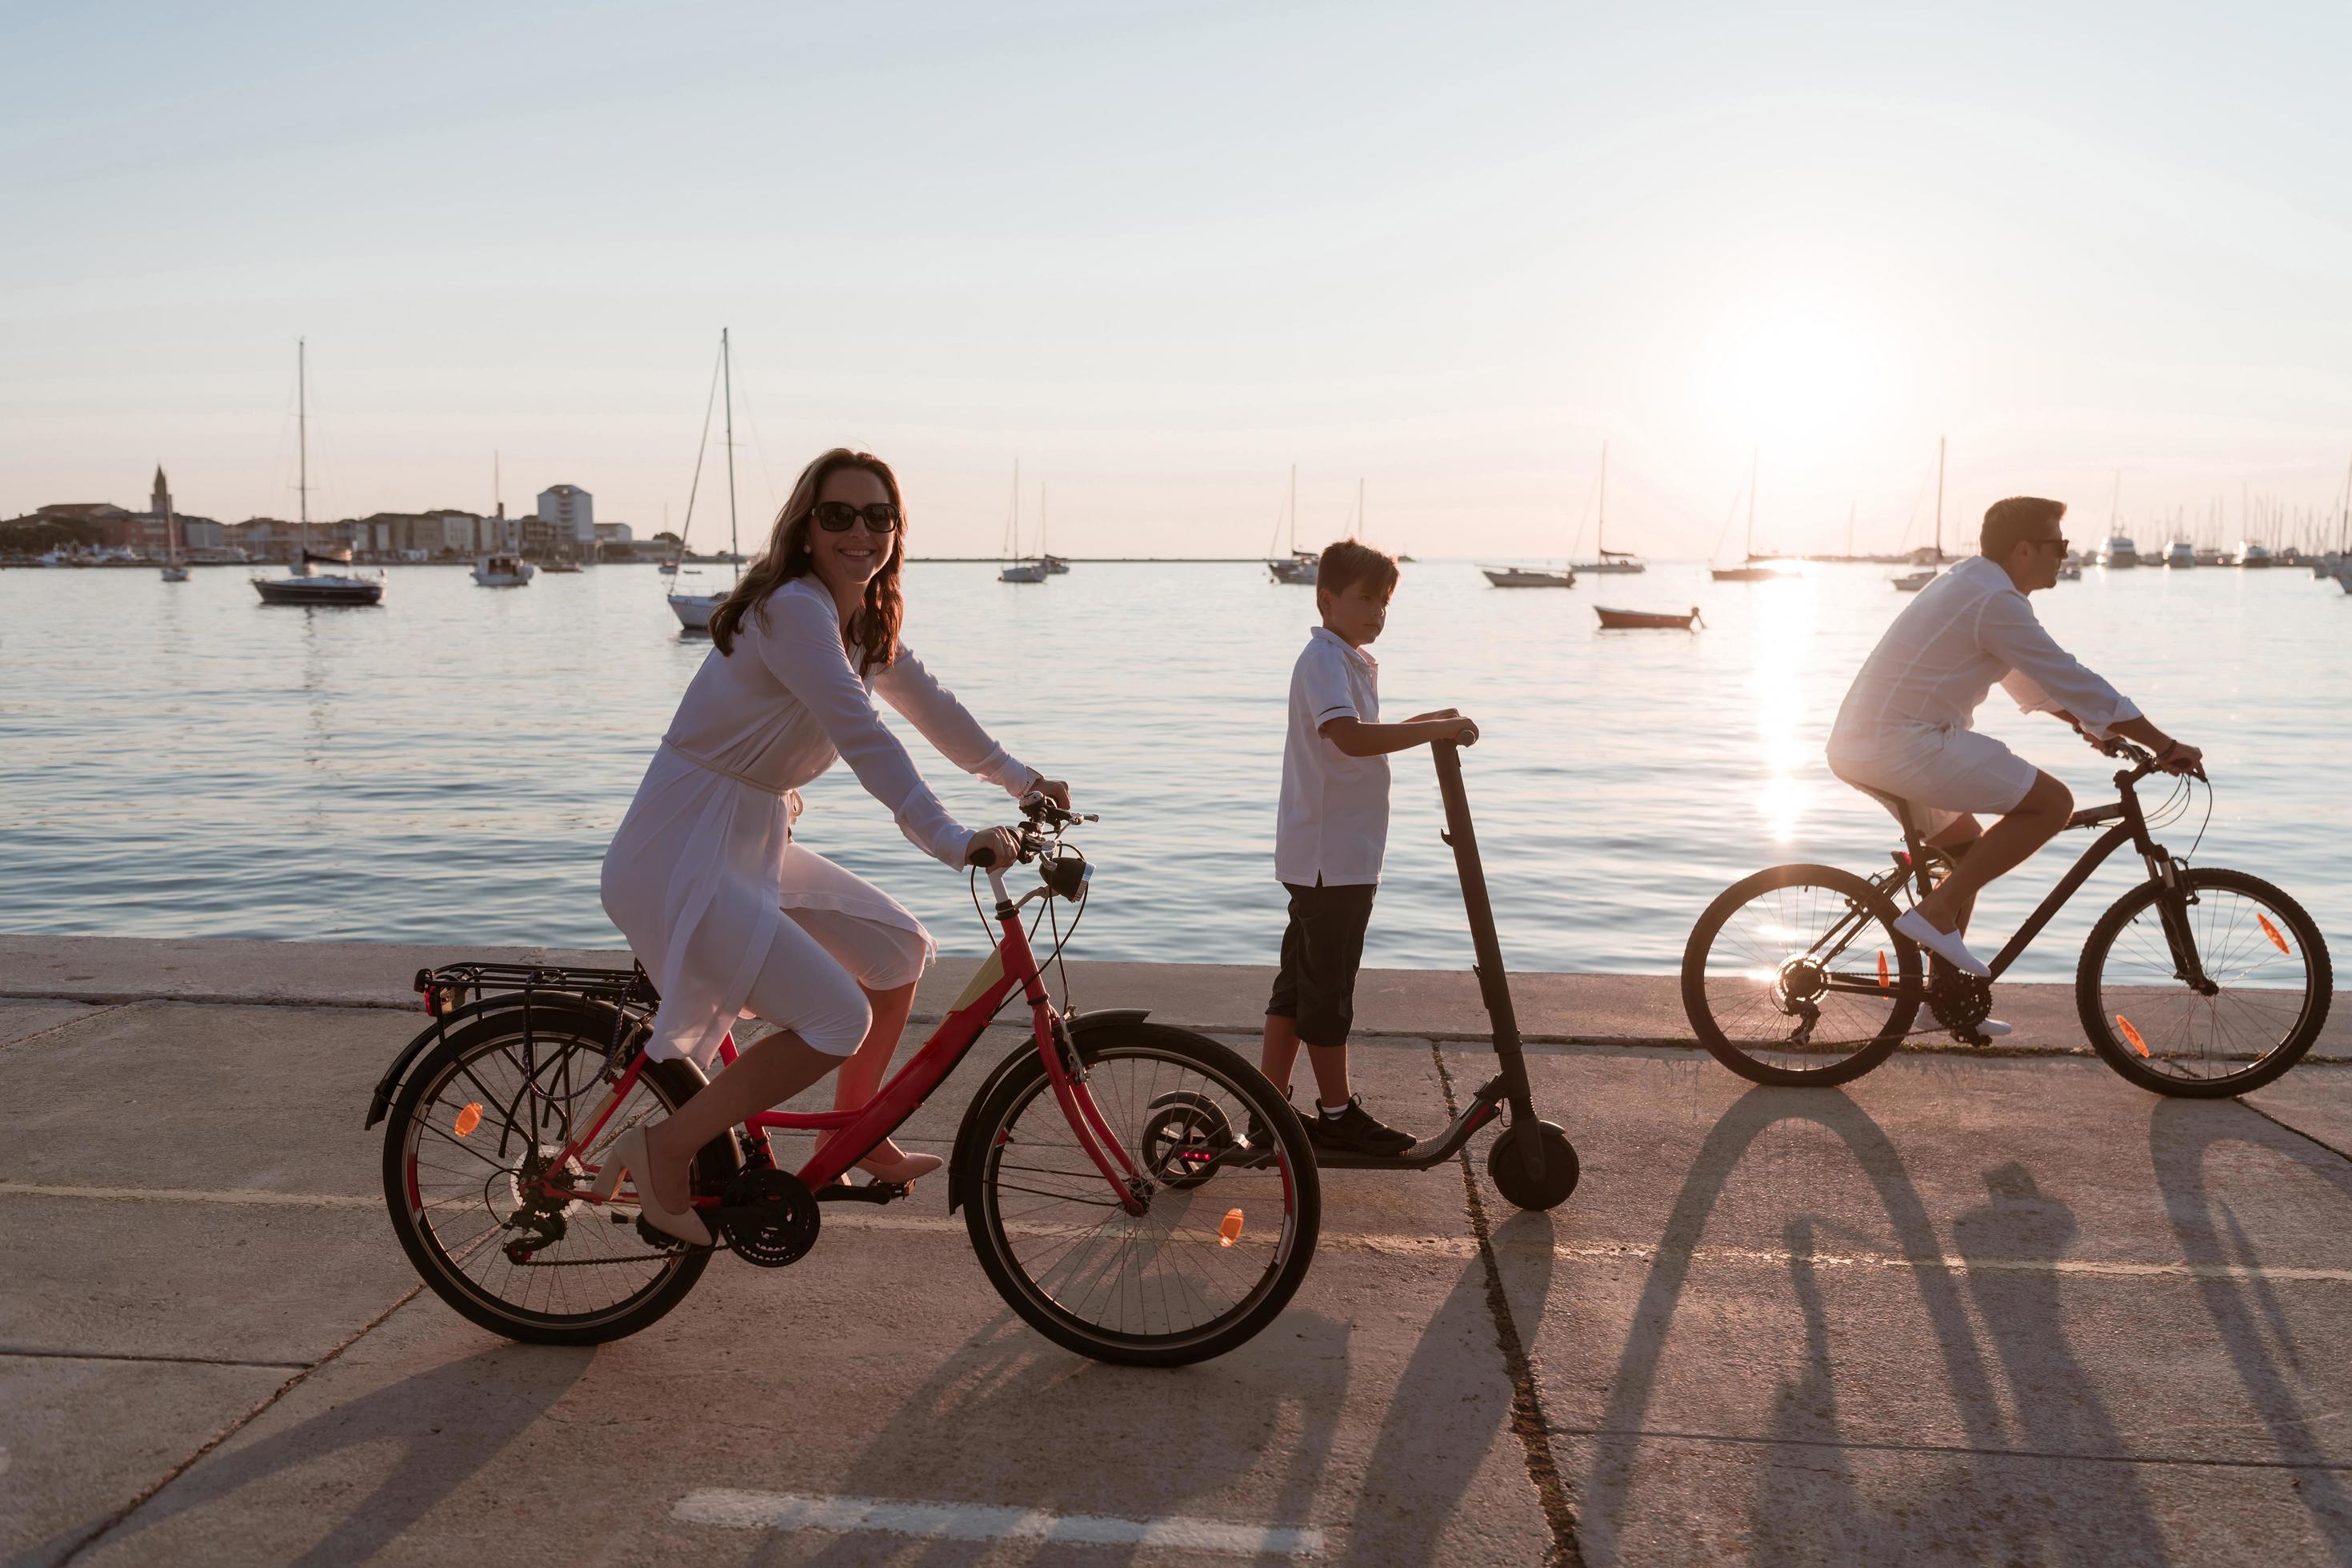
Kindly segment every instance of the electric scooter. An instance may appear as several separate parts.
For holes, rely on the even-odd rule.
[[[1453,850],[1472,937],[1482,1000],[1490,1019],[1497,1071],[1476,1089],[1470,1102],[1444,1131],[1394,1157],[1318,1150],[1318,1166],[1326,1169],[1428,1170],[1454,1159],[1476,1131],[1508,1109],[1509,1123],[1489,1147],[1486,1163],[1489,1178],[1504,1198],[1521,1209],[1548,1210],[1567,1200],[1581,1174],[1578,1154],[1563,1128],[1537,1117],[1462,773],[1459,747],[1475,742],[1476,731],[1465,729],[1459,742],[1438,742],[1431,746],[1446,820],[1441,837]]]
[[[1521,1209],[1548,1210],[1567,1200],[1581,1174],[1578,1155],[1564,1129],[1537,1117],[1461,770],[1459,747],[1475,742],[1476,731],[1465,729],[1458,741],[1433,743],[1432,749],[1446,819],[1441,837],[1453,850],[1473,940],[1483,1005],[1490,1018],[1497,1068],[1444,1131],[1395,1156],[1316,1150],[1318,1169],[1428,1170],[1453,1160],[1477,1131],[1508,1110],[1509,1123],[1488,1149],[1487,1175],[1505,1199]],[[1236,1138],[1220,1110],[1196,1096],[1179,1091],[1155,1099],[1145,1147],[1155,1152],[1155,1174],[1171,1185],[1189,1186],[1207,1180],[1220,1164],[1254,1164],[1249,1138]]]

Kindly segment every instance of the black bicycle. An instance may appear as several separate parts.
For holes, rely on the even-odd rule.
[[[2242,872],[2189,865],[2150,837],[2188,812],[2200,779],[2183,778],[2151,815],[2135,787],[2158,768],[2147,750],[2117,739],[2100,749],[2133,765],[2115,774],[2118,801],[2074,814],[2068,828],[2107,827],[1987,965],[1998,978],[2103,862],[2127,841],[2147,867],[2148,879],[2121,897],[2095,924],[2079,960],[2075,993],[2082,1026],[2101,1058],[2126,1079],[2156,1093],[2189,1098],[2233,1097],[2275,1080],[2303,1057],[2326,1023],[2333,976],[2322,935],[2303,908],[2274,885]],[[1990,980],[1969,976],[1893,931],[1909,886],[1922,898],[1952,868],[1948,856],[1925,843],[1907,814],[1892,868],[1867,878],[1828,865],[1789,865],[1760,871],[1727,888],[1704,912],[1688,940],[1680,973],[1685,1007],[1699,1040],[1725,1067],[1759,1084],[1826,1086],[1850,1082],[1882,1063],[1912,1034],[1948,1033],[1967,1043],[1988,1043],[1976,1029],[1991,1013]],[[1915,1030],[1922,1007],[1931,1022]]]

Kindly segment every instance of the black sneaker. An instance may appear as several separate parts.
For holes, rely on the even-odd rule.
[[[1365,1110],[1359,1097],[1352,1097],[1343,1113],[1336,1118],[1325,1115],[1319,1103],[1304,1118],[1312,1142],[1319,1149],[1377,1156],[1393,1156],[1404,1153],[1419,1142],[1414,1136],[1380,1122]]]

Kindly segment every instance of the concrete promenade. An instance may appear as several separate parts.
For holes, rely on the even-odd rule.
[[[1483,1157],[1420,1174],[1327,1172],[1322,1247],[1286,1318],[1234,1355],[1173,1373],[1097,1366],[1050,1347],[1001,1306],[935,1180],[887,1210],[827,1209],[817,1250],[781,1272],[718,1258],[692,1297],[646,1333],[591,1351],[520,1347],[474,1328],[419,1288],[383,1213],[379,1135],[360,1129],[373,1081],[421,1025],[407,976],[446,949],[0,937],[0,1562],[1035,1563],[1909,1561],[2352,1562],[2352,996],[2342,994],[2315,1058],[2247,1101],[2157,1100],[2080,1053],[2066,987],[2001,987],[2013,1050],[1907,1052],[1843,1091],[1756,1089],[1690,1047],[1671,980],[1514,975],[1540,1108],[1577,1142],[1584,1182],[1557,1212],[1517,1214],[1487,1184]],[[1426,1129],[1484,1068],[1475,986],[1464,973],[1367,973],[1358,1079],[1384,1115]],[[1251,1040],[1268,975],[1259,969],[1072,963],[1073,997]],[[980,1073],[1014,1042],[999,1031],[912,1124],[909,1143],[943,1152]],[[970,970],[953,960],[925,984],[918,1014],[934,1012]]]

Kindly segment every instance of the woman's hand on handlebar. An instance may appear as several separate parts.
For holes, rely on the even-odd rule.
[[[1049,779],[1033,771],[1032,776],[1023,794],[1037,793],[1042,795],[1065,812],[1070,809],[1070,791],[1066,781]]]
[[[964,864],[976,867],[1010,867],[1017,861],[1020,847],[1018,837],[1008,827],[992,827],[973,834],[966,846]]]

